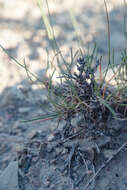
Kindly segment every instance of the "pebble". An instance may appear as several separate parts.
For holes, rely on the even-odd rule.
[[[47,141],[50,142],[54,140],[55,138],[54,134],[51,134],[47,136]]]
[[[72,126],[76,126],[75,127],[79,124],[77,123],[80,122],[83,118],[83,114],[81,113],[76,113],[74,117],[75,118],[72,118],[71,122]]]
[[[62,152],[62,154],[67,154],[68,151],[65,147]]]
[[[27,136],[27,138],[32,139],[37,136],[38,132],[37,130],[33,130],[29,131],[29,132]]]
[[[21,113],[31,112],[30,111],[31,108],[29,107],[21,107],[17,110]]]
[[[25,149],[24,148],[23,144],[18,144],[16,143],[15,147],[15,151],[17,152],[21,152]]]
[[[55,148],[56,154],[58,155],[62,152],[62,148]]]

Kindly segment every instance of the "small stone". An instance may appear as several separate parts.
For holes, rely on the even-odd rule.
[[[21,107],[17,110],[21,113],[26,113],[30,111],[30,108],[28,107]]]
[[[62,149],[60,148],[55,148],[56,154],[59,155],[62,151]]]
[[[62,154],[67,154],[68,151],[65,147],[62,152]]]
[[[49,142],[53,141],[55,137],[54,134],[51,134],[47,136],[47,141],[49,141]]]
[[[51,189],[55,189],[55,184],[51,184],[50,187]]]
[[[24,148],[23,144],[16,144],[15,147],[15,151],[17,152],[21,152],[25,149]]]
[[[31,130],[28,134],[27,138],[28,137],[30,139],[31,139],[35,138],[38,133],[39,132],[35,130]]]
[[[71,123],[73,127],[74,125],[76,127],[78,125],[78,121],[79,123],[83,118],[83,114],[81,113],[76,113],[75,117],[71,119]]]

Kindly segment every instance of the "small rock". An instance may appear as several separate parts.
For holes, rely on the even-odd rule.
[[[56,154],[58,155],[62,152],[62,148],[55,148]]]
[[[28,107],[21,107],[17,110],[21,113],[25,113],[30,111],[30,108]]]
[[[15,144],[15,151],[17,152],[21,152],[25,149],[24,148],[23,144]]]
[[[83,114],[81,113],[76,113],[75,117],[71,119],[71,123],[73,127],[74,125],[76,127],[78,123],[79,121],[80,123],[83,118]]]
[[[50,187],[52,190],[55,189],[55,184],[51,184]]]
[[[53,141],[55,137],[54,134],[51,134],[47,136],[47,141],[49,141],[49,142]]]
[[[31,130],[28,134],[27,138],[28,137],[30,139],[32,139],[36,137],[38,133],[38,131],[36,130]]]
[[[16,161],[12,161],[5,170],[1,173],[0,178],[0,190],[19,190],[18,183],[18,162]]]
[[[68,151],[65,147],[62,152],[62,154],[67,154]]]

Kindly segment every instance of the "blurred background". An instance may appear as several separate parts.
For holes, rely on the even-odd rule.
[[[40,73],[40,77],[44,77],[44,73],[47,62],[47,55],[46,50],[48,50],[49,56],[53,57],[52,56],[52,49],[48,41],[48,39],[44,24],[41,17],[41,13],[36,0],[0,0],[0,44],[7,50],[9,54],[17,59],[22,63],[25,58],[30,70],[35,73]],[[70,50],[71,46],[75,52],[79,47],[76,32],[79,34],[83,44],[83,47],[86,51],[89,45],[91,50],[95,41],[97,44],[99,54],[103,55],[104,64],[106,64],[106,58],[108,49],[107,36],[107,25],[105,9],[103,0],[77,0],[79,1],[71,0],[48,0],[48,4],[51,16],[50,20],[54,29],[56,39],[60,49],[66,59],[70,54]],[[115,48],[115,58],[117,63],[120,58],[120,53],[123,48],[127,47],[126,42],[126,38],[124,34],[124,17],[127,13],[126,0],[106,0],[109,13],[110,21],[111,43],[111,48]],[[0,93],[7,87],[12,86],[16,84],[21,82],[26,76],[25,71],[8,58],[8,57],[0,48]],[[48,10],[45,3],[44,4],[43,12],[48,16]],[[73,18],[75,18],[77,23],[73,23]],[[76,25],[76,31],[74,30]]]

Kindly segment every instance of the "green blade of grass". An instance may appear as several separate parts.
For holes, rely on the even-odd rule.
[[[54,52],[55,55],[57,52],[60,52],[60,57],[62,58],[63,62],[65,61],[61,52],[58,45],[55,37],[55,33],[53,27],[51,19],[50,10],[49,11],[48,1],[46,0],[41,0],[37,0],[37,2],[41,12],[42,19],[44,23],[46,31],[47,31],[48,39]],[[49,19],[48,18],[44,11],[43,7],[44,3],[44,1],[46,2],[46,7],[47,5]],[[58,61],[59,61],[58,57],[57,60]],[[48,20],[50,19],[50,21]]]
[[[28,71],[27,67],[22,64],[15,58],[9,55],[8,51],[0,44],[0,48],[6,53],[8,57],[12,60],[18,65],[24,69],[25,69],[25,70],[28,74],[32,76],[37,80],[42,83],[43,83],[43,81],[39,79],[36,75],[29,70]]]
[[[50,40],[54,40],[54,35],[52,29],[52,28],[45,13],[44,12],[43,6],[44,2],[44,0],[37,0],[41,13],[44,24],[47,32],[48,38]]]
[[[104,0],[105,11],[106,13],[107,23],[108,37],[108,63],[106,71],[104,77],[103,81],[105,81],[107,75],[111,62],[111,46],[110,33],[110,26],[109,17],[107,5],[106,0]]]
[[[106,100],[105,100],[100,97],[98,97],[100,102],[106,107],[107,107],[114,117],[115,119],[116,117],[116,113],[115,112]]]
[[[44,115],[38,116],[34,118],[26,120],[23,120],[20,122],[24,123],[28,122],[39,121],[39,120],[44,121],[58,118],[60,117],[60,114],[58,113],[48,113],[50,114],[46,114]]]

